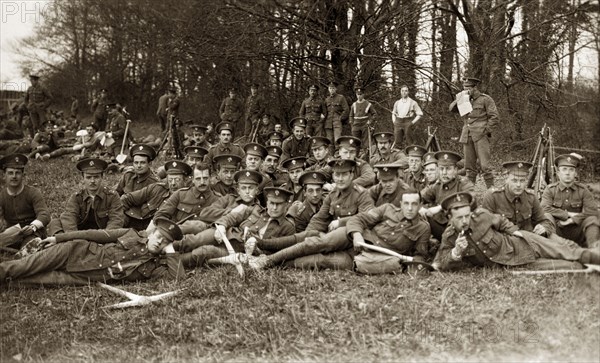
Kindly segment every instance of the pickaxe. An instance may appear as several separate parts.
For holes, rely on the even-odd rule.
[[[403,264],[410,265],[414,265],[421,266],[425,269],[430,271],[434,271],[435,269],[431,264],[424,262],[419,261],[415,261],[413,257],[400,254],[396,252],[389,249],[383,247],[365,243],[366,242],[355,242],[360,246],[364,248],[368,249],[385,254],[398,258]]]
[[[537,275],[554,274],[569,273],[582,274],[586,274],[596,272],[600,273],[600,265],[588,264],[584,264],[586,267],[586,269],[567,269],[545,270],[540,270],[510,271],[514,275]]]
[[[243,279],[244,275],[244,270],[242,264],[248,261],[244,258],[242,258],[246,255],[236,253],[226,235],[226,233],[222,233],[220,229],[219,230],[220,225],[216,225],[216,230],[220,235],[225,246],[229,254],[228,258],[233,258],[230,256],[235,256],[233,262],[229,259],[226,260],[214,259],[209,260],[209,262],[224,262],[231,263],[235,265],[238,272]]]
[[[161,294],[150,296],[143,296],[131,293],[121,289],[108,285],[98,282],[98,286],[99,286],[129,299],[130,301],[115,304],[104,307],[107,308],[124,308],[138,306],[142,306],[150,304],[154,302],[159,301],[178,294],[182,290],[178,290]]]

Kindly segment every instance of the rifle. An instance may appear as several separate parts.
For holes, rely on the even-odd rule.
[[[432,132],[431,130],[431,126],[428,126],[427,128],[428,138],[424,148],[426,148],[428,152],[436,152],[441,150],[441,147],[437,138],[436,135],[437,128],[435,128]]]

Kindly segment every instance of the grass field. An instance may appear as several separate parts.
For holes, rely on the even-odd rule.
[[[600,361],[600,275],[513,276],[504,270],[471,270],[458,273],[436,273],[427,275],[363,276],[343,271],[324,271],[316,272],[273,269],[260,274],[249,273],[242,281],[233,267],[193,270],[184,281],[128,284],[125,288],[135,293],[148,294],[184,289],[182,293],[171,299],[154,305],[126,310],[108,310],[101,307],[124,300],[112,293],[93,285],[86,287],[51,287],[31,288],[15,286],[0,289],[0,361],[350,361],[354,362],[371,361]],[[54,217],[58,215],[68,196],[78,188],[79,178],[67,158],[42,163],[33,160],[27,171],[28,182],[46,191],[45,195]],[[115,184],[118,176],[109,176],[109,184]]]

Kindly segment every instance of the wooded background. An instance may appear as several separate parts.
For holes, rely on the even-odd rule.
[[[47,10],[34,35],[19,43],[19,52],[24,56],[23,71],[43,69],[45,82],[60,104],[68,105],[70,96],[75,95],[86,108],[99,88],[108,88],[112,98],[125,105],[136,119],[153,118],[158,98],[170,83],[177,86],[183,99],[182,117],[205,123],[218,121],[218,108],[229,87],[235,86],[243,97],[248,96],[250,83],[260,83],[271,113],[285,122],[296,115],[311,83],[326,85],[331,79],[341,83],[340,93],[354,101],[353,87],[360,83],[379,112],[378,129],[391,129],[390,109],[400,94],[400,86],[406,84],[419,101],[426,114],[420,125],[435,127],[444,147],[461,149],[450,139],[459,135],[462,121],[447,111],[447,107],[460,87],[460,78],[468,74],[482,79],[481,89],[494,98],[501,112],[501,126],[494,137],[496,150],[502,154],[532,152],[541,126],[546,123],[555,130],[555,144],[574,148],[597,149],[600,124],[599,89],[600,70],[596,67],[592,82],[581,80],[575,58],[584,53],[600,58],[600,21],[598,1],[565,0],[245,0],[56,0]],[[424,141],[426,132],[419,130],[417,140]]]

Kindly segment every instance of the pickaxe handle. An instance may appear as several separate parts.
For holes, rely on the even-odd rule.
[[[218,224],[216,229],[219,233],[220,234],[224,244],[225,244],[227,250],[230,255],[234,255],[235,251],[232,246],[226,235],[226,233],[221,233],[220,229]],[[236,270],[237,268],[239,274],[243,277],[244,276],[244,272],[243,268],[241,264],[236,264]]]

